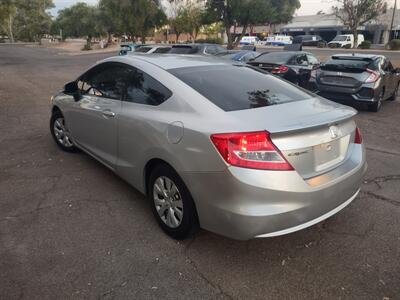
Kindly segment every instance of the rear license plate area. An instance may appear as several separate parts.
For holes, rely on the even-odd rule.
[[[326,143],[325,143],[314,146],[314,165],[316,171],[320,171],[334,165],[342,160],[341,146],[340,143],[341,139],[339,139]]]

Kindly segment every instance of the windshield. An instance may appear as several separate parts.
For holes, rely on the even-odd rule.
[[[347,37],[348,36],[339,35],[337,36],[332,40],[335,41],[346,41]]]
[[[194,89],[220,108],[226,111],[234,111],[268,106],[309,99],[312,95],[284,81],[257,69],[243,65],[238,66],[230,65],[225,65],[221,66],[191,67],[168,70],[172,74]]]

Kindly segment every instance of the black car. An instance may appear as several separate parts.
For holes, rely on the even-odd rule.
[[[292,43],[295,44],[301,44],[304,46],[318,46],[319,43],[322,42],[326,44],[326,40],[325,42],[319,35],[299,35],[294,37]]]
[[[311,72],[319,68],[320,62],[313,54],[301,51],[284,51],[280,52],[271,52],[262,54],[253,60],[248,62],[249,65],[255,66],[285,79],[306,88],[313,89],[310,85]]]
[[[216,44],[200,43],[194,43],[192,44],[179,44],[173,45],[170,51],[168,52],[171,54],[190,54],[211,55],[220,55],[229,53],[229,51],[225,48],[220,45]]]
[[[398,92],[400,77],[400,69],[395,69],[390,61],[384,55],[356,54],[342,54],[332,56],[330,60],[322,64],[319,70],[316,71],[316,87],[320,95],[331,100],[347,104],[352,104],[356,102],[367,104],[370,111],[377,112],[381,107],[382,101],[387,99],[391,100],[395,100]]]

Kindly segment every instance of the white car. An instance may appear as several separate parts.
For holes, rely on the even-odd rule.
[[[258,43],[260,41],[258,37],[254,36],[246,36],[242,37],[242,38],[240,42],[240,45],[254,45]]]
[[[342,35],[337,35],[332,41],[328,43],[328,47],[332,47],[332,48],[336,46],[336,48],[341,48],[348,47],[353,48],[354,46],[354,38],[353,34],[344,34]],[[364,40],[364,35],[362,34],[358,34],[357,47],[361,45],[361,44]]]

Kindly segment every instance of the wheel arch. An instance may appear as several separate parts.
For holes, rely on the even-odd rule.
[[[143,171],[143,179],[144,177],[143,185],[144,183],[143,190],[144,190],[146,195],[148,194],[150,176],[153,170],[158,166],[163,164],[167,165],[171,168],[176,172],[176,169],[170,164],[166,161],[160,158],[151,158],[146,164]]]

